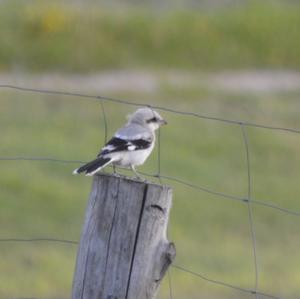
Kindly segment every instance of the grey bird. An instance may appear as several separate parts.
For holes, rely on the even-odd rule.
[[[97,156],[97,158],[89,162],[74,170],[72,174],[77,174],[84,173],[88,176],[92,176],[108,165],[119,166],[131,168],[137,177],[140,177],[136,171],[135,167],[143,164],[152,152],[155,144],[155,131],[161,126],[168,123],[157,112],[150,108],[146,107],[139,109],[129,116],[127,124],[118,130],[114,135],[105,145]]]

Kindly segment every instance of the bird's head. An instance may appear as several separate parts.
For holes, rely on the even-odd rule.
[[[146,108],[141,108],[137,110],[132,114],[129,117],[129,123],[134,123],[147,127],[151,130],[154,131],[163,125],[166,125],[167,123],[161,116],[160,114],[155,111],[151,108],[145,107]]]

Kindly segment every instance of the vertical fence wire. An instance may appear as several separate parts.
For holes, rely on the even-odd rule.
[[[161,185],[162,183],[163,185],[161,174],[161,130],[159,127],[158,131],[157,142],[157,171],[156,175]],[[173,293],[172,282],[171,271],[169,268],[167,271],[168,285],[169,295],[169,299],[173,299]],[[171,223],[169,223],[169,225],[167,227],[167,238],[170,239],[170,228]]]
[[[102,99],[100,102],[100,103],[102,114],[103,119],[104,131],[104,144],[106,144],[108,136],[108,127],[106,115],[104,104]]]
[[[172,283],[171,276],[171,271],[169,268],[167,271],[168,280],[169,294],[169,299],[173,299],[174,298],[173,295]]]
[[[157,148],[157,174],[156,174],[158,179],[160,183],[161,184],[162,184],[161,171],[161,131],[159,127],[158,132],[157,136],[158,134]]]
[[[249,143],[247,131],[243,124],[241,124],[241,128],[243,137],[244,144],[246,156],[247,174],[247,199],[246,201],[248,213],[248,217],[250,229],[251,239],[253,251],[253,257],[255,274],[254,281],[254,287],[256,299],[259,299],[258,290],[258,280],[259,276],[258,273],[258,269],[257,252],[256,237],[253,218],[252,206],[251,202],[252,194],[252,182],[251,173],[250,162]]]

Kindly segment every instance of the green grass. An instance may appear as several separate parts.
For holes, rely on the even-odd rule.
[[[156,12],[149,10],[108,9],[103,6],[96,6],[87,5],[83,7],[57,2],[29,1],[21,3],[20,1],[4,1],[0,6],[0,70],[23,69],[36,71],[57,70],[67,71],[90,72],[95,70],[133,67],[206,69],[273,68],[285,68],[300,69],[300,37],[299,33],[300,23],[300,5],[275,1],[249,1],[244,5],[233,5],[213,10],[200,9],[196,10],[170,11]]]
[[[211,278],[247,288],[252,288],[254,284],[253,256],[249,230],[247,206],[243,203],[227,200],[192,189],[170,181],[164,181],[174,188],[174,198],[170,226],[170,238],[176,243],[177,251],[176,263]],[[92,179],[81,176],[72,176],[71,171],[78,165],[42,162],[1,161],[0,187],[1,191],[0,228],[0,237],[53,237],[75,239],[79,238],[85,207]],[[100,104],[93,100],[5,91],[1,89],[0,100],[0,126],[2,130],[0,156],[46,156],[67,159],[90,160],[102,145],[104,132]],[[247,176],[245,151],[241,130],[238,126],[161,112],[170,124],[162,129],[162,174],[178,177],[195,184],[241,197],[247,195]],[[28,297],[45,298],[69,298],[76,253],[76,246],[47,243],[0,243],[0,298]],[[203,93],[191,89],[188,100],[182,100],[185,91],[173,87],[173,91],[164,84],[157,94],[124,94],[119,97],[137,99],[141,102],[170,106],[175,108],[228,118],[248,120],[254,122],[300,128],[298,94],[248,95],[229,95],[206,89]],[[283,207],[300,210],[299,194],[300,144],[299,135],[262,129],[248,128],[254,198],[273,202]],[[259,289],[286,298],[296,298],[300,290],[298,218],[265,207],[253,206],[259,267]],[[235,291],[211,284],[172,268],[171,273],[175,298],[253,298]],[[131,107],[106,102],[106,108],[110,135],[124,122],[124,115],[132,111]],[[155,152],[141,170],[155,172],[157,163]],[[168,283],[165,279],[159,298],[168,298]]]

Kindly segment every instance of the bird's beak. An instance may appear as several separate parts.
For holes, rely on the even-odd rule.
[[[163,119],[162,119],[158,122],[160,122],[160,125],[167,125],[167,121]]]

